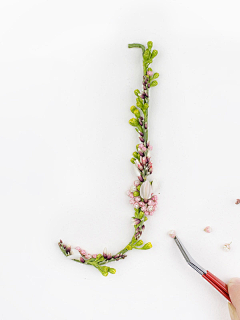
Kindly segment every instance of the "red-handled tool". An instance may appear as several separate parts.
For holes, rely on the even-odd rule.
[[[176,235],[174,239],[182,254],[189,265],[200,274],[201,274],[204,279],[206,280],[215,288],[228,300],[231,302],[231,300],[228,293],[228,288],[227,284],[226,284],[210,272],[201,267],[191,256],[187,251],[183,245],[178,238]]]

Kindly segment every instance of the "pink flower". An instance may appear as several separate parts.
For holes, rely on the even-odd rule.
[[[149,145],[148,148],[151,152],[153,148],[153,146]]]
[[[87,259],[91,259],[92,257],[92,255],[90,254],[86,254],[85,257]]]
[[[134,204],[135,203],[134,199],[131,199],[129,202],[130,204]]]
[[[148,206],[147,210],[150,212],[154,211],[153,210],[153,206]]]
[[[137,202],[134,204],[134,208],[137,209],[139,208],[139,204]]]
[[[92,257],[96,259],[97,255],[98,254],[93,254]]]
[[[140,202],[141,198],[138,196],[139,197],[135,197],[134,199],[136,202]]]
[[[78,246],[74,248],[79,251],[80,253],[82,249]]]
[[[143,146],[142,149],[143,153],[144,152],[147,150],[145,146]]]
[[[127,194],[130,198],[131,193],[130,189],[129,191],[128,189]]]
[[[142,143],[138,145],[138,148],[142,149],[144,146]]]
[[[148,203],[149,206],[151,206],[155,205],[155,202],[153,200],[149,200]]]
[[[153,76],[154,72],[153,74],[153,71],[147,71],[147,75],[152,76]]]
[[[135,198],[134,197],[133,193],[130,193],[129,197],[131,198]]]
[[[141,209],[143,212],[147,211],[147,210],[146,206],[142,206]]]
[[[82,250],[79,252],[83,255],[86,255],[88,253],[84,250]]]
[[[145,206],[145,203],[143,202],[139,202],[139,206],[141,207]]]
[[[158,199],[157,195],[154,195],[154,197],[153,195],[151,199],[154,201],[157,201]]]

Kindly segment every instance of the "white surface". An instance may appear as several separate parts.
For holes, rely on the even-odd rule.
[[[94,319],[164,319],[229,320],[226,300],[185,263],[173,241],[166,233],[174,228],[197,261],[225,281],[234,276],[240,276],[240,207],[234,204],[236,198],[240,197],[239,143],[240,95],[240,34],[239,1],[204,0],[200,2],[187,0],[135,1],[3,1],[0,6],[0,100],[1,110],[0,127],[1,249],[0,282],[1,319],[67,320],[75,318]],[[152,66],[160,75],[158,87],[152,89],[150,113],[150,139],[153,145],[154,177],[160,182],[161,192],[158,212],[147,222],[143,240],[153,242],[153,248],[147,252],[131,251],[126,260],[112,264],[118,272],[105,278],[96,270],[67,260],[56,246],[60,238],[80,245],[90,252],[101,252],[105,246],[112,252],[121,249],[131,237],[133,229],[129,222],[133,211],[125,192],[135,178],[129,160],[137,142],[137,134],[127,123],[131,115],[129,108],[134,102],[133,90],[141,87],[141,50],[127,48],[128,43],[138,42],[146,44],[151,39],[159,53]],[[225,253],[221,248],[224,243],[233,241],[231,252]],[[202,231],[206,225],[212,225],[213,233],[208,235]]]

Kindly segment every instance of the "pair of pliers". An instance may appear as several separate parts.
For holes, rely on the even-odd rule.
[[[228,292],[228,288],[227,284],[222,281],[210,272],[211,271],[206,270],[202,267],[193,259],[177,236],[174,237],[175,242],[180,250],[187,263],[196,271],[206,280],[216,289],[229,301],[231,302],[231,300]]]

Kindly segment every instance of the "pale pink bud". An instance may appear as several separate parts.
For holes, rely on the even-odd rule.
[[[139,204],[137,203],[135,203],[134,206],[135,209],[138,209],[139,208]]]
[[[157,195],[154,195],[154,197],[153,195],[151,199],[154,201],[157,201],[158,199]]]
[[[139,176],[138,177],[139,181],[143,182],[144,180],[141,175]]]
[[[83,255],[86,255],[88,253],[84,250],[82,250],[79,252]]]
[[[131,186],[130,189],[131,192],[135,192],[137,190],[136,186]]]
[[[146,200],[151,198],[152,191],[152,187],[149,181],[147,179],[141,186],[140,190],[140,194],[141,198],[144,198],[142,199]]]
[[[130,193],[129,197],[131,198],[135,198],[134,197],[133,193]]]
[[[145,146],[143,148],[142,146],[142,151],[145,152],[147,150]]]
[[[129,202],[130,204],[134,204],[135,203],[134,199],[131,199]]]
[[[86,259],[91,259],[92,257],[92,255],[90,254],[88,254],[86,255],[85,256]]]
[[[149,145],[148,149],[152,151],[153,147],[154,146]]]
[[[93,254],[92,256],[95,260],[97,258],[97,254]]]
[[[81,256],[80,258],[80,262],[85,263],[85,261]]]
[[[78,246],[74,248],[80,252],[82,249]]]
[[[138,164],[138,169],[142,171],[143,170],[143,166],[140,164]]]
[[[134,181],[134,185],[136,186],[140,185],[140,181],[139,180],[135,180],[137,181]]]
[[[142,143],[138,145],[138,148],[142,149],[144,146]]]
[[[207,233],[211,233],[212,232],[212,228],[209,226],[208,226],[204,228],[204,231]]]
[[[142,161],[141,161],[143,165],[145,165],[147,161],[146,157],[142,157]]]
[[[127,194],[130,198],[131,193],[129,189],[127,192]]]
[[[132,219],[132,223],[133,225],[137,225],[142,221],[140,219],[134,218]]]
[[[139,197],[135,197],[134,199],[136,202],[140,202],[141,198],[138,196]]]
[[[175,238],[176,237],[176,233],[175,230],[170,230],[168,233],[171,238]]]

